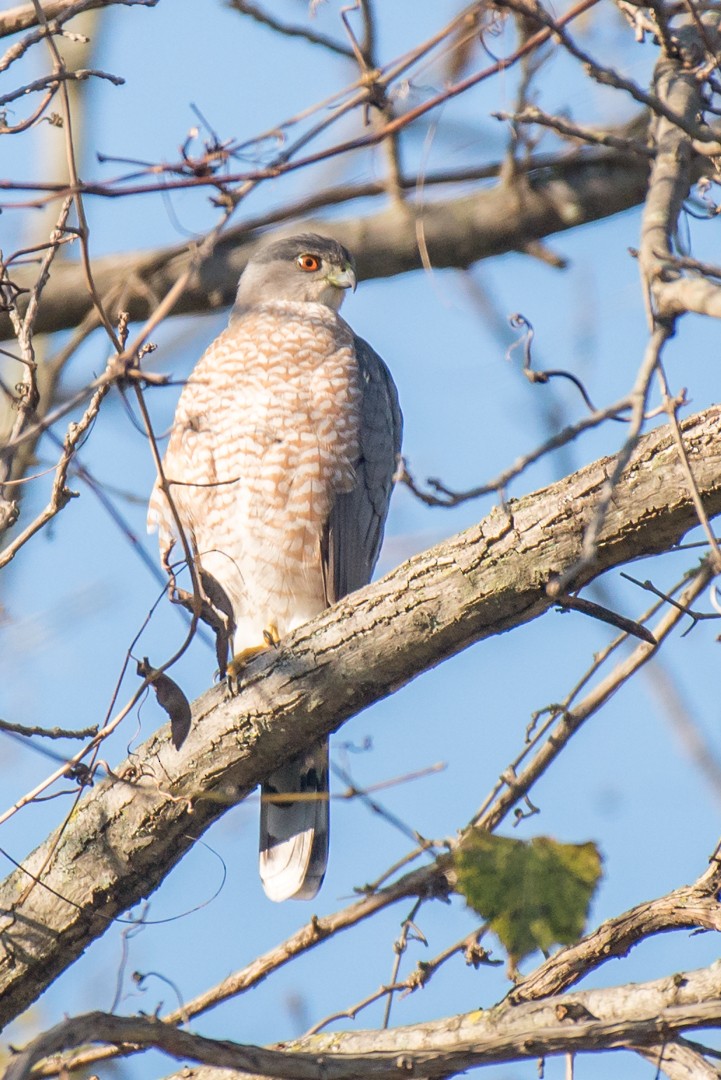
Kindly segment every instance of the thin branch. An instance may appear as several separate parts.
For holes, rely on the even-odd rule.
[[[382,74],[373,73],[370,87],[364,77],[333,98],[349,97],[336,107],[332,114],[319,121],[311,131],[304,134],[290,147],[282,151],[266,166],[219,179],[214,176],[196,176],[173,184],[163,181],[150,185],[114,190],[105,185],[78,183],[63,185],[43,183],[23,184],[0,182],[0,189],[48,191],[63,195],[100,194],[115,196],[161,191],[211,184],[220,188],[222,200],[237,200],[247,194],[244,188],[231,194],[227,190],[230,185],[253,185],[357,150],[374,147],[411,125],[423,116],[482,82],[514,65],[549,39],[552,31],[544,28],[531,36],[511,55],[454,84],[368,133],[333,145],[302,157],[294,156],[308,141],[355,107],[365,105],[371,94],[381,88],[384,92],[390,83],[404,73],[407,67],[429,47],[434,39],[414,50],[410,60],[405,58],[386,68]],[[596,4],[599,0],[578,0],[554,25],[561,26],[579,17]],[[461,16],[457,16],[436,38],[442,38],[448,35]],[[275,128],[276,135],[285,125]]]
[[[625,398],[588,416],[554,434],[533,450],[517,459],[513,464],[493,479],[482,485],[463,491],[455,491],[437,478],[429,478],[426,482],[432,491],[423,490],[410,473],[404,460],[399,478],[425,505],[449,508],[494,492],[504,491],[512,480],[519,476],[531,465],[553,451],[562,447],[575,440],[578,435],[587,430],[592,429],[607,420],[616,418],[631,407],[630,398]]]
[[[117,86],[124,85],[125,79],[97,69],[78,69],[73,71],[64,71],[45,76],[21,87],[5,95],[0,96],[0,107],[27,94],[43,89],[57,89],[62,81],[83,81],[95,77],[107,80]]]
[[[353,60],[355,55],[351,49],[332,38],[303,26],[285,23],[271,15],[258,5],[247,0],[227,0],[227,6],[241,14],[249,16],[253,20],[269,27],[276,32],[284,36],[302,38],[310,43],[321,46],[331,52]]]
[[[721,613],[715,612],[699,612],[676,600],[669,594],[659,589],[648,580],[642,581],[623,571],[619,575],[641,588],[652,593],[661,599],[667,604],[674,606],[691,620],[690,626],[684,632],[682,636],[686,636],[694,627],[699,622],[710,619],[715,620],[721,618]]]
[[[684,111],[677,112],[662,96],[644,91],[637,84],[621,75],[613,69],[600,64],[574,42],[565,28],[565,20],[553,18],[537,0],[497,0],[498,4],[519,12],[533,22],[548,28],[550,32],[569,53],[581,62],[587,73],[600,84],[623,91],[657,115],[701,142],[714,142],[717,136],[708,128],[701,126]],[[678,50],[675,59],[680,63],[690,59],[678,57]],[[664,57],[662,63],[666,62],[668,58]]]
[[[656,646],[641,643],[626,657],[579,702],[571,708],[552,709],[549,720],[514,762],[503,774],[473,820],[475,827],[491,830],[495,828],[548,768],[583,724],[603,706],[633,674],[649,661],[664,641],[675,629],[693,600],[707,588],[714,575],[708,563],[703,563],[693,576],[682,596],[678,607],[674,607],[663,616],[653,630]],[[517,771],[520,764],[529,756],[530,759],[521,772]],[[543,737],[543,741],[531,758],[530,753]]]
[[[56,93],[57,87],[48,91],[34,111],[23,120],[13,125],[7,125],[0,116],[0,135],[6,135],[17,134],[27,130],[34,125],[44,114]]]
[[[389,1027],[394,992],[397,987],[398,974],[403,956],[407,949],[410,936],[412,931],[416,931],[413,936],[414,940],[419,940],[427,946],[427,939],[416,930],[415,920],[423,903],[423,899],[417,899],[414,904],[409,914],[402,923],[400,935],[393,945],[394,955],[393,967],[389,985],[386,989],[388,994],[384,1011],[383,1024],[384,1029]]]
[[[663,258],[675,265],[681,268],[693,270],[706,277],[713,277],[721,280],[721,266],[697,260],[691,257],[674,254],[668,251],[660,252],[656,253],[658,257]]]
[[[5,445],[0,453],[0,534],[16,518],[17,504],[4,498],[3,483],[12,476],[15,455],[13,451],[18,441],[23,438],[36,412],[40,398],[37,379],[37,367],[33,345],[33,332],[39,309],[40,299],[49,277],[51,265],[64,238],[64,232],[72,201],[66,199],[62,206],[54,229],[51,234],[29,293],[25,314],[21,317],[17,307],[17,297],[14,284],[9,281],[6,266],[0,263],[0,296],[4,301],[16,336],[21,359],[24,366],[23,380],[19,386],[16,414]],[[59,489],[53,498],[60,499]]]
[[[377,1001],[392,994],[396,991],[404,988],[402,984],[396,984],[390,983],[379,988],[352,1006],[329,1015],[310,1028],[305,1037],[313,1036],[331,1023],[341,1019],[355,1019],[359,1013]]]
[[[98,731],[97,725],[82,729],[76,730],[57,727],[49,728],[34,725],[30,726],[13,723],[0,718],[0,730],[28,737],[39,736],[52,739],[76,739],[92,737],[96,735]]]
[[[659,363],[658,368],[658,375],[665,408],[667,413],[684,472],[686,476],[689,490],[695,506],[699,522],[706,536],[711,552],[711,562],[716,573],[721,572],[721,550],[708,520],[689,459],[688,454],[681,431],[678,418],[678,407],[670,394],[664,370],[663,364]]]
[[[496,112],[492,114],[495,118],[517,124],[523,124],[545,126],[565,137],[581,141],[588,144],[604,146],[635,154],[651,159],[655,153],[653,149],[632,138],[623,138],[610,132],[582,127],[572,122],[567,118],[547,114],[537,107],[526,105],[521,111],[512,113],[504,112]]]
[[[95,286],[92,270],[89,246],[89,227],[85,212],[82,194],[77,190],[79,181],[73,133],[74,119],[72,114],[65,62],[58,49],[54,37],[49,31],[47,20],[39,1],[34,0],[39,20],[47,32],[45,41],[53,63],[53,73],[59,82],[59,93],[62,104],[63,129],[66,161],[75,212],[77,217],[82,269],[88,294],[113,347],[120,353],[122,350],[112,322],[108,316]]]
[[[614,460],[612,469],[604,484],[593,514],[585,529],[581,556],[576,565],[568,568],[555,580],[549,584],[549,594],[558,597],[570,589],[579,574],[592,565],[597,556],[599,537],[613,498],[615,489],[635,450],[643,424],[652,380],[660,361],[662,350],[671,332],[665,324],[655,327],[648,344],[630,396],[632,408],[628,434]]]
[[[97,416],[102,402],[111,388],[112,382],[107,380],[94,394],[89,405],[79,422],[71,424],[63,444],[63,453],[57,467],[49,501],[43,511],[10,543],[0,553],[0,569],[13,559],[20,549],[66,506],[71,499],[77,497],[77,493],[70,490],[66,484],[68,472],[74,452]]]

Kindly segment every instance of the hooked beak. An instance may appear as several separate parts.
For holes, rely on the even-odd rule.
[[[333,286],[343,289],[351,288],[355,291],[357,283],[356,274],[351,266],[348,265],[341,270],[332,270],[327,276],[326,280]]]

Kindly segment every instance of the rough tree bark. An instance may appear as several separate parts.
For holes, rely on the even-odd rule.
[[[195,702],[192,731],[180,752],[175,752],[165,726],[83,799],[61,835],[50,836],[0,887],[0,910],[9,918],[0,932],[5,951],[0,963],[0,1024],[24,1010],[119,914],[153,891],[206,827],[253,789],[269,770],[362,709],[469,644],[527,622],[553,606],[546,586],[578,561],[586,525],[594,513],[602,486],[613,467],[613,459],[605,458],[543,490],[496,509],[474,527],[409,560],[380,581],[344,600],[249,666],[239,696],[227,701],[221,688],[213,688]],[[579,585],[631,559],[669,549],[698,521],[672,435],[665,426],[642,438],[616,490],[600,535],[597,561],[583,572]],[[682,428],[699,491],[709,517],[721,513],[721,407],[691,417]],[[415,877],[407,875],[398,896],[413,894]],[[21,903],[29,883],[42,867],[42,880]]]
[[[234,1068],[247,1080],[260,1076],[284,1080],[354,1080],[405,1076],[442,1078],[484,1064],[525,1059],[575,1051],[654,1046],[650,1060],[660,1066],[664,1056],[663,1041],[691,1027],[716,1027],[721,1019],[721,968],[718,962],[707,969],[675,975],[644,984],[599,989],[558,996],[520,1006],[503,1002],[494,1008],[388,1030],[337,1032],[309,1036],[277,1050],[223,1041],[210,1040],[147,1017],[121,1017],[96,1012],[64,1021],[32,1042],[9,1066],[4,1080],[27,1080],[33,1064],[46,1056],[90,1042],[104,1041],[142,1046],[157,1046],[176,1059],[207,1062],[211,1066],[195,1070],[186,1068],[170,1080],[222,1080]]]

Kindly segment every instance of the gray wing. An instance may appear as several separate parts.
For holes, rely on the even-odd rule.
[[[337,497],[327,522],[322,553],[326,584],[326,596],[329,604],[369,583],[380,550],[388,508],[401,447],[402,419],[396,387],[385,363],[364,339],[354,336],[354,343],[362,386],[361,412],[359,440],[360,455],[356,470],[356,485],[352,490]]]

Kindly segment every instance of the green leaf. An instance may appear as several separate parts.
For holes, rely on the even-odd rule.
[[[571,944],[580,938],[584,931],[590,902],[601,875],[601,855],[593,842],[577,845],[563,844],[547,837],[537,837],[528,842],[476,831],[465,839],[454,858],[458,881],[457,888],[472,908],[487,921],[506,949],[513,969],[519,960],[538,949],[546,951],[554,944]]]

